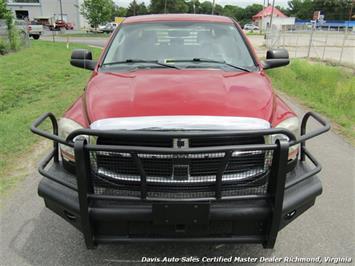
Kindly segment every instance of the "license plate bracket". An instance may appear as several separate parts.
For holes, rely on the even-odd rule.
[[[153,221],[154,224],[208,224],[209,220],[210,208],[210,203],[172,203],[153,203],[152,207]]]

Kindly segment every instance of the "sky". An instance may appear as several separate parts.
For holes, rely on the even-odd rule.
[[[215,0],[217,5],[218,4],[219,4],[223,6],[227,4],[237,5],[243,7],[245,7],[254,3],[263,4],[264,2],[264,0]],[[132,0],[113,0],[120,6],[127,7]],[[287,7],[287,2],[290,0],[275,0],[275,5],[279,5],[283,7]],[[137,0],[137,4],[138,3],[144,2],[147,6],[150,2],[150,0]],[[272,3],[272,0],[269,0],[270,4]],[[268,0],[265,0],[266,4]],[[202,2],[203,2],[203,0],[199,0]],[[174,1],[172,0],[167,0],[170,1]],[[208,0],[211,1],[212,3],[212,0]]]

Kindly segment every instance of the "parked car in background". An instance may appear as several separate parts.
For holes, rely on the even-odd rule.
[[[53,149],[39,166],[39,171],[44,177],[39,184],[38,193],[44,200],[46,206],[82,232],[88,249],[100,243],[155,242],[194,242],[261,243],[266,248],[273,248],[279,231],[315,204],[316,198],[322,193],[322,186],[317,174],[321,169],[317,161],[305,146],[305,142],[329,130],[329,124],[316,113],[308,112],[301,120],[274,90],[265,70],[289,65],[289,53],[284,49],[268,50],[264,61],[260,61],[237,22],[230,18],[221,16],[182,14],[136,16],[127,18],[112,36],[99,61],[93,60],[91,51],[83,49],[73,50],[70,63],[74,66],[93,71],[82,96],[75,101],[58,122],[53,113],[45,113],[33,122],[31,131],[53,141]],[[310,117],[323,125],[314,131],[306,128]],[[49,131],[40,130],[40,126],[47,118],[51,120],[53,129]],[[300,235],[313,232],[299,223]]]
[[[251,31],[255,30],[259,30],[259,27],[253,24],[245,24],[243,29],[246,30],[253,30]]]
[[[27,38],[27,34],[30,37],[34,37],[32,38],[38,40],[43,32],[43,26],[37,22],[36,21],[32,21],[29,23],[24,20],[14,20],[14,25],[19,33],[22,39]],[[0,20],[0,35],[4,35],[7,34],[7,25],[5,20]]]
[[[72,22],[67,22],[66,24],[66,28],[65,26],[66,30],[73,30],[74,28],[74,24],[70,23]]]
[[[92,25],[88,27],[85,27],[84,30],[88,33],[103,33],[102,29],[107,25],[100,25],[97,27],[95,27]]]
[[[101,32],[102,33],[106,26],[106,24],[104,25],[99,25],[97,28],[97,32]]]
[[[111,22],[109,23],[107,23],[102,29],[101,28],[102,32],[106,33],[110,33],[114,31],[116,28],[118,24],[119,23]]]
[[[36,40],[39,39],[42,34],[44,29],[42,24],[36,21],[32,21],[27,25],[27,29],[28,31],[29,37],[31,37]]]
[[[63,20],[56,20],[54,24],[53,25],[49,25],[49,29],[52,30],[59,30],[61,29],[72,30],[74,29],[74,25],[70,22],[67,22]]]

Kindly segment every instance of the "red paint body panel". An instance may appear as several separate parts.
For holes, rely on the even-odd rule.
[[[173,115],[206,115],[255,117],[270,120],[272,116],[273,106],[273,94],[267,79],[257,73],[246,73],[240,72],[226,77],[225,72],[218,70],[157,70],[138,70],[130,78],[107,73],[99,73],[89,82],[86,94],[87,110],[91,122],[101,119],[115,117],[148,116]]]
[[[234,23],[232,19],[227,17],[221,16],[205,15],[183,14],[155,14],[157,15],[152,15],[134,16],[126,18],[122,23],[124,24],[133,23],[155,22],[164,21],[186,21],[207,22],[228,23],[232,24]]]
[[[89,123],[87,119],[86,120],[85,109],[85,105],[83,101],[83,97],[82,96],[78,98],[70,108],[66,111],[65,116],[67,118],[69,118],[75,121],[80,124],[84,127],[88,127],[89,125]]]
[[[272,126],[274,127],[280,123],[282,121],[293,116],[297,116],[296,115],[281,98],[278,97],[280,96],[275,95],[274,102],[274,108],[273,115],[271,121],[270,121]]]
[[[91,77],[84,95],[66,112],[65,116],[74,120],[86,127],[96,120],[115,117],[177,115],[200,115],[253,117],[265,119],[275,126],[283,120],[295,115],[291,109],[273,92],[271,82],[262,69],[260,62],[256,59],[260,67],[261,72],[226,72],[214,69],[202,69],[198,70],[192,69],[183,70],[169,69],[158,69],[142,70],[126,73],[108,73],[98,72],[96,68]],[[170,14],[172,15],[152,15],[127,18],[123,23],[131,23],[161,21],[199,21],[229,23],[236,23],[229,18],[219,16]],[[247,45],[254,51],[248,40]]]

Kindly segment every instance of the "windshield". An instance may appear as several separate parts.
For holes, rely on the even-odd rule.
[[[235,71],[237,67],[251,70],[255,70],[255,64],[240,33],[233,24],[215,23],[181,22],[161,22],[157,23],[148,23],[126,24],[122,25],[109,48],[103,63],[103,67],[110,70],[142,67],[157,68],[163,67],[164,63],[174,64],[179,68],[216,68]],[[150,64],[153,62],[159,62],[162,64]]]

